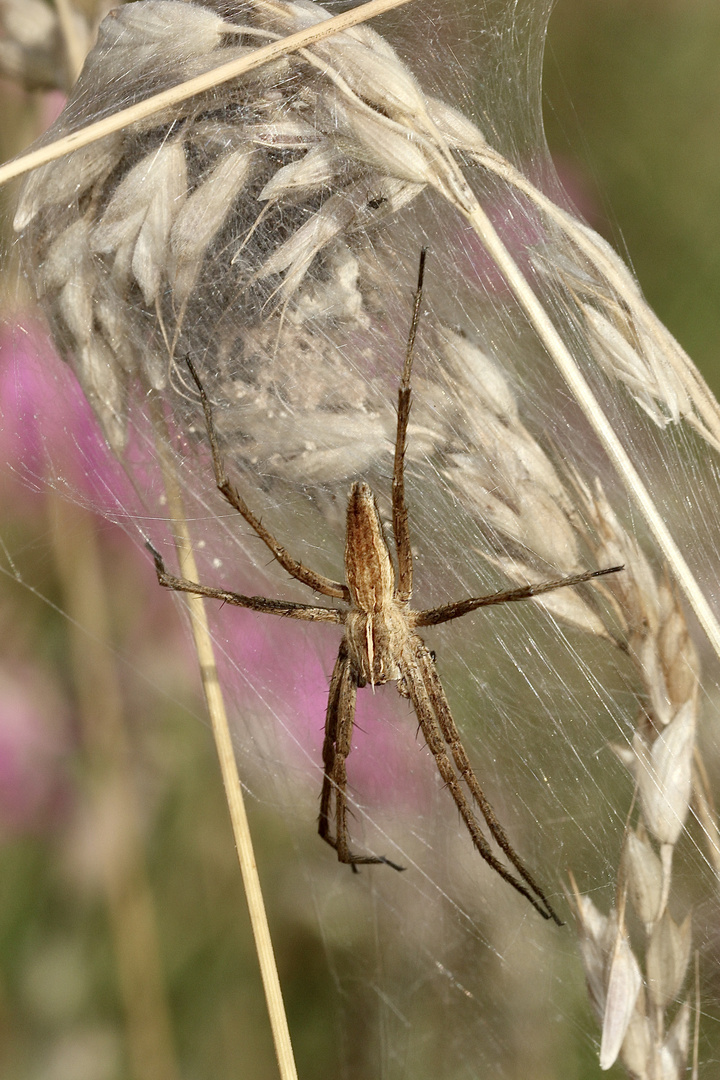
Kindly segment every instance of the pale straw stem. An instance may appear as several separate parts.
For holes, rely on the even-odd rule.
[[[214,655],[213,646],[203,598],[188,593],[185,598],[200,669],[202,683],[212,727],[228,805],[265,995],[281,1080],[298,1080],[290,1036],[270,933],[228,721]],[[158,408],[153,420],[159,433],[156,441],[169,509],[175,532],[175,542],[181,576],[193,581],[198,581],[198,573],[184,512],[181,494],[163,432],[165,425]]]
[[[65,48],[66,62],[70,86],[75,82],[81,71],[87,52],[87,41],[82,39],[78,32],[78,24],[70,0],[54,0]]]
[[[121,690],[112,650],[106,586],[94,524],[88,512],[49,490],[48,503],[55,558],[64,596],[63,603],[69,617],[70,660],[88,769],[91,806],[101,828],[111,810],[113,829],[111,841],[100,848],[101,869],[125,1023],[128,1053],[134,1080],[180,1080],[180,1071],[177,1062],[162,967],[155,907],[146,871],[137,807],[138,801],[129,766],[130,758]]]
[[[591,388],[543,307],[481,207],[478,203],[466,216],[504,276],[548,352],[563,376],[622,479],[634,498],[650,530],[716,652],[720,658],[720,626],[702,591],[620,440],[602,410]]]
[[[610,284],[622,295],[626,293],[629,273],[618,272],[618,260],[609,257],[591,231],[579,224],[577,220],[546,196],[504,158],[492,151],[476,156],[479,163],[525,194],[554,221],[558,224],[572,241],[602,272]],[[674,349],[665,349],[666,358],[683,382],[689,382],[694,404],[712,433],[715,447],[720,447],[720,410],[717,402],[704,381],[692,364],[678,361]],[[633,306],[634,317],[644,323],[645,328],[652,337],[659,329],[664,330],[654,312],[643,304]],[[686,416],[687,423],[697,427],[697,420],[692,416]]]
[[[365,4],[257,49],[252,55],[229,62],[117,112],[112,115],[13,160],[0,167],[0,184],[96,141],[129,125],[241,75],[287,54],[318,42],[411,1],[409,0],[370,0]]]

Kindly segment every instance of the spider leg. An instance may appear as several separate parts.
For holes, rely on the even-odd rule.
[[[428,692],[435,705],[438,722],[444,738],[451,751],[456,767],[471,793],[483,816],[494,839],[519,874],[541,900],[556,923],[561,924],[543,891],[522,863],[510,843],[490,804],[481,788],[473,771],[463,745],[435,666],[423,642],[423,652],[418,658]]]
[[[346,760],[350,752],[356,702],[357,684],[345,642],[340,647],[331,681],[327,709],[323,753],[324,776],[321,794],[318,830],[320,837],[336,850],[339,862],[352,865],[354,871],[360,864],[386,864],[400,871],[405,869],[384,857],[355,855],[350,851],[347,821],[347,785]],[[335,805],[335,835],[332,834],[331,820],[333,796]]]
[[[193,362],[188,355],[186,362],[199,393],[203,409],[211,452],[216,485],[226,500],[245,520],[266,545],[283,568],[292,576],[315,591],[350,602],[350,594],[346,585],[318,574],[291,557],[287,551],[263,525],[250,509],[235,486],[231,484],[226,474],[215,427],[211,405]]]
[[[435,759],[440,774],[451,794],[479,854],[500,876],[529,901],[544,918],[563,926],[543,892],[519,860],[476,780],[462,745],[441,685],[428,650],[420,639],[413,634],[404,649],[400,668],[426,742]],[[492,836],[523,880],[519,881],[493,853],[459,780],[464,780],[478,804]],[[449,746],[460,776],[458,776],[447,753],[446,744]]]
[[[153,555],[157,577],[160,585],[172,591],[185,592],[220,600],[226,603],[259,612],[308,621],[321,621],[339,623],[344,622],[345,612],[338,609],[318,607],[287,601],[274,600],[262,597],[251,597],[218,588],[207,586],[169,574],[166,569],[161,554],[147,541],[146,545]]]
[[[412,592],[413,566],[404,484],[404,467],[407,429],[411,402],[411,375],[415,341],[419,319],[427,248],[421,248],[417,285],[402,377],[398,393],[398,413],[392,486],[393,531],[398,559],[398,583],[396,594],[397,600],[406,601],[410,599]]]
[[[490,606],[529,599],[560,588],[582,584],[592,579],[623,570],[625,566],[616,566],[583,573],[536,584],[533,584],[448,604],[434,609],[411,611],[407,614],[412,627],[423,627],[443,623],[463,616],[481,607]]]

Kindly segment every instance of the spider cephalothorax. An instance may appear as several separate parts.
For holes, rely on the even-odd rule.
[[[395,573],[373,493],[366,483],[354,483],[348,499],[345,557],[346,579],[353,604],[344,621],[348,656],[358,686],[379,685],[401,678],[398,662],[398,651],[408,626],[408,598],[399,595],[395,584]]]

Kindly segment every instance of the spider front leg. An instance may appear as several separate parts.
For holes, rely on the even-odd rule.
[[[318,831],[321,838],[336,850],[339,862],[351,865],[354,871],[362,864],[386,864],[399,871],[405,869],[385,857],[355,855],[349,849],[346,760],[350,752],[357,691],[357,683],[344,641],[340,648],[331,681],[327,708],[323,754],[324,775],[321,795]],[[331,805],[334,797],[335,806],[335,836],[331,833]]]
[[[345,584],[335,581],[313,571],[291,556],[251,510],[236,488],[228,479],[221,454],[211,405],[199,375],[191,359],[187,355],[186,363],[200,396],[211,453],[214,474],[217,488],[233,509],[237,510],[269,549],[283,568],[293,577],[315,591],[325,595],[349,601],[349,591]]]
[[[401,382],[398,393],[397,422],[392,487],[392,502],[393,528],[398,564],[397,600],[408,601],[412,595],[413,575],[413,559],[409,528],[408,513],[405,498],[405,482],[404,475],[406,440],[411,401],[411,377],[415,342],[420,315],[427,248],[422,248],[420,256],[417,284]]]
[[[597,578],[624,570],[624,565],[590,571],[553,580],[519,587],[457,602],[453,602],[434,609],[410,611],[410,625],[415,628],[436,625],[457,619],[481,607],[495,606],[507,603],[528,600],[558,589],[580,585]]]
[[[344,613],[338,609],[318,607],[291,601],[281,601],[257,596],[251,597],[220,588],[209,586],[170,574],[166,569],[163,558],[150,542],[146,540],[146,546],[153,556],[158,583],[171,591],[184,592],[218,600],[258,612],[307,621],[320,621],[338,623],[343,621]]]

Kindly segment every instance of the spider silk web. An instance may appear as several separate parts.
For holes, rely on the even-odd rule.
[[[55,183],[50,170],[28,183],[19,211],[22,311],[5,373],[10,455],[23,483],[102,512],[141,552],[128,572],[137,595],[112,606],[121,622],[130,607],[160,604],[147,538],[176,570],[166,477],[178,481],[201,581],[247,594],[312,603],[310,591],[288,577],[215,489],[202,416],[182,359],[191,354],[213,404],[226,467],[249,505],[294,557],[331,578],[342,577],[346,491],[355,479],[370,483],[389,522],[396,404],[420,248],[430,249],[414,367],[405,481],[415,564],[414,607],[426,608],[522,583],[634,560],[635,624],[629,625],[627,585],[483,611],[425,633],[473,768],[513,845],[568,925],[545,924],[478,856],[418,731],[417,717],[393,684],[360,690],[348,772],[352,850],[383,855],[406,868],[341,866],[316,835],[324,712],[340,631],[206,603],[289,1008],[300,1075],[348,1080],[596,1075],[602,1023],[588,1001],[570,880],[604,917],[619,901],[618,874],[627,819],[638,822],[630,753],[638,731],[664,730],[683,706],[703,723],[701,743],[711,774],[715,667],[693,615],[687,616],[695,647],[685,642],[680,598],[648,527],[504,277],[458,208],[455,181],[461,172],[573,354],[710,600],[716,598],[717,430],[666,356],[632,313],[642,298],[624,299],[543,205],[491,162],[503,162],[564,209],[569,207],[550,162],[541,124],[541,64],[550,3],[416,1],[374,22],[361,56],[324,50],[315,64],[289,58],[247,80],[237,94],[230,83],[105,141]],[[96,53],[46,140],[69,132],[218,63],[250,40],[218,33],[214,18],[281,36],[318,15],[315,6],[219,2],[167,5],[141,2],[107,22]],[[674,851],[670,907],[677,926],[694,910],[692,948],[701,950],[702,1059],[710,1076],[715,1055],[714,880],[704,827],[690,817]],[[163,661],[119,644],[123,683],[135,674],[155,687],[164,723],[188,685],[193,660],[180,640]],[[693,988],[684,968],[663,1007],[666,1035]],[[150,820],[173,804],[152,787],[152,756],[142,764]],[[667,1076],[681,1075],[681,1021],[664,1043]],[[222,947],[185,961],[201,989]],[[28,537],[5,541],[9,572],[21,575]],[[647,948],[638,914],[628,914],[641,968]],[[274,1075],[259,1051],[242,1064],[248,1076]],[[150,613],[140,639],[151,650],[155,614]],[[414,112],[419,98],[428,104],[429,127]],[[637,629],[653,610],[658,633]],[[432,143],[439,130],[452,163]]]

